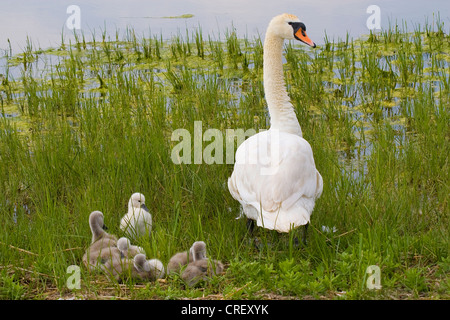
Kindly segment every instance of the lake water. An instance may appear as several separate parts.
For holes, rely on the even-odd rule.
[[[5,50],[9,48],[8,38],[14,54],[20,52],[26,45],[27,35],[31,40],[35,49],[52,47],[61,44],[61,33],[63,32],[66,43],[73,38],[73,32],[66,27],[66,20],[72,15],[66,11],[70,5],[77,5],[80,9],[80,27],[89,41],[94,33],[98,39],[105,30],[114,40],[116,31],[123,33],[127,27],[133,28],[138,35],[162,34],[164,39],[168,39],[172,36],[201,26],[203,32],[217,37],[233,26],[239,36],[263,36],[268,23],[273,16],[285,12],[295,14],[306,24],[309,37],[318,44],[322,43],[326,32],[328,38],[345,38],[347,31],[351,37],[356,38],[369,32],[366,22],[371,14],[366,12],[369,5],[375,4],[380,7],[381,28],[388,28],[390,22],[406,21],[411,30],[418,23],[422,24],[427,20],[432,23],[438,12],[447,29],[450,24],[450,0],[376,0],[279,0],[275,1],[263,0],[251,0],[247,1],[237,0],[137,0],[128,1],[108,0],[48,0],[44,1],[26,0],[0,0],[0,49]],[[186,14],[194,15],[189,18],[168,19],[163,17],[181,16]]]

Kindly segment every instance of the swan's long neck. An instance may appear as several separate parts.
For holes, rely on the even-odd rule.
[[[271,119],[271,129],[278,129],[278,130],[302,136],[302,132],[293,107],[290,101],[286,88],[283,71],[282,55],[284,39],[283,39],[267,30],[264,45],[264,60],[263,71],[265,96],[268,106]]]
[[[101,222],[97,220],[99,219],[94,219],[96,220],[91,221],[90,228],[91,226],[92,235],[92,239],[91,243],[93,243],[99,239],[101,238],[104,233],[103,227],[103,223],[99,223]]]

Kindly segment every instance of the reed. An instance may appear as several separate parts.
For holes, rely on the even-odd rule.
[[[324,191],[313,212],[307,246],[294,247],[293,234],[284,235],[262,230],[257,230],[257,250],[253,239],[247,235],[244,220],[234,220],[239,212],[238,203],[231,198],[226,185],[233,164],[173,164],[171,157],[173,131],[182,128],[194,134],[194,121],[202,121],[203,131],[214,127],[225,134],[227,129],[267,129],[269,124],[262,86],[262,42],[260,38],[238,39],[232,28],[218,39],[204,35],[200,26],[195,32],[164,41],[159,35],[138,36],[129,28],[122,39],[119,32],[111,38],[104,32],[90,41],[83,35],[58,48],[38,49],[28,40],[23,53],[15,55],[5,50],[6,65],[0,87],[2,110],[0,117],[0,273],[0,298],[47,298],[55,289],[62,296],[70,294],[93,298],[115,295],[136,298],[180,299],[208,295],[213,298],[248,299],[288,296],[324,299],[449,298],[450,285],[448,281],[449,215],[448,205],[449,183],[449,37],[442,22],[432,25],[416,26],[412,32],[396,26],[361,39],[324,40],[324,44],[314,50],[290,43],[286,45],[285,73],[289,92],[305,137],[312,145],[317,166],[324,179]],[[144,286],[112,283],[82,267],[82,289],[72,292],[66,286],[67,266],[81,264],[81,257],[90,240],[88,217],[92,210],[102,210],[110,232],[120,236],[119,221],[125,212],[128,199],[133,192],[142,192],[153,217],[154,226],[152,238],[140,241],[149,256],[167,262],[173,253],[187,249],[196,240],[206,241],[209,256],[226,263],[226,273],[205,284],[204,288],[185,288],[178,275]],[[380,266],[382,290],[367,289],[367,266]]]

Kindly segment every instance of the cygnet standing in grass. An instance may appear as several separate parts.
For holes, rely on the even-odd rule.
[[[197,252],[197,256],[199,259],[206,258],[206,245],[203,241],[195,242],[189,250],[177,253],[171,257],[168,263],[167,268],[167,274],[176,273],[180,271],[182,267],[189,263],[194,261],[194,255],[195,250]]]
[[[120,229],[124,231],[127,237],[132,239],[136,239],[144,235],[149,235],[150,237],[152,226],[152,217],[148,209],[145,204],[145,198],[143,194],[139,193],[134,193],[130,198],[128,204],[128,211],[125,215],[121,220],[120,225]]]
[[[104,217],[102,212],[98,211],[93,211],[89,217],[89,223],[92,234],[92,238],[91,245],[87,249],[82,259],[83,263],[91,270],[93,270],[102,264],[116,257],[121,258],[121,253],[117,246],[117,238],[113,235],[109,234],[105,231],[106,227],[104,224]]]
[[[117,246],[120,251],[125,258],[132,258],[138,254],[140,253],[145,254],[145,250],[141,247],[134,245],[131,244],[129,239],[125,237],[121,237],[117,242]]]
[[[141,280],[146,280],[153,281],[160,278],[163,278],[165,274],[164,267],[160,260],[156,259],[147,260],[145,254],[138,254],[132,259],[125,258],[121,259],[116,258],[108,262],[103,266],[103,270],[116,279],[116,280],[121,281],[125,279],[130,278]]]
[[[195,285],[202,280],[206,280],[211,277],[218,274],[222,273],[224,269],[223,264],[219,261],[206,258],[206,244],[200,241],[195,243],[191,248],[193,252],[193,257],[194,261],[189,263],[185,270],[183,272],[181,276],[184,281],[191,287]]]

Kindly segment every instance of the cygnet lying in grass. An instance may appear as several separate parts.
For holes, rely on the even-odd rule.
[[[104,266],[103,265],[103,270],[113,277],[117,280],[120,281],[131,278],[141,280],[153,281],[160,278],[163,278],[165,274],[164,267],[160,260],[156,259],[147,260],[145,254],[138,254],[132,259],[125,258],[119,259],[116,258],[106,262]]]
[[[95,211],[90,214],[89,218],[89,222],[90,228],[92,232],[92,238],[91,245],[87,249],[82,259],[83,263],[91,270],[93,270],[102,264],[116,257],[121,258],[121,253],[117,247],[117,238],[113,235],[109,234],[105,231],[106,227],[104,224],[104,217],[102,212],[98,211]]]
[[[125,232],[127,237],[132,239],[136,239],[144,235],[149,235],[150,237],[152,226],[152,217],[148,209],[145,204],[145,197],[140,193],[134,193],[130,198],[128,204],[128,211],[121,220],[120,225],[120,229]]]
[[[189,250],[177,253],[171,257],[168,263],[167,268],[167,274],[177,273],[181,270],[183,266],[187,265],[189,263],[194,261],[194,252],[196,252],[198,259],[206,258],[206,245],[203,241],[195,242]]]
[[[219,261],[206,258],[206,259],[199,260],[189,263],[185,270],[183,272],[181,277],[191,287],[196,285],[199,281],[203,280],[207,280],[212,277],[219,274],[223,273],[224,269],[223,264]]]
[[[184,281],[190,286],[195,286],[200,280],[206,280],[211,277],[218,274],[222,273],[224,269],[223,264],[219,261],[206,258],[206,244],[201,241],[199,242],[195,242],[191,249],[194,261],[189,263],[186,268],[183,272],[181,276]]]
[[[140,253],[145,254],[145,250],[141,247],[135,245],[131,245],[130,240],[125,237],[121,237],[117,242],[117,246],[120,251],[125,258],[132,258],[138,254]]]

